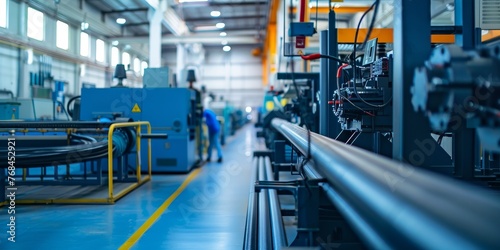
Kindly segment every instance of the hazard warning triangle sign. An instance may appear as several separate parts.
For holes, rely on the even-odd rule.
[[[137,103],[133,106],[132,111],[134,113],[140,113],[141,111],[141,110],[138,104]]]

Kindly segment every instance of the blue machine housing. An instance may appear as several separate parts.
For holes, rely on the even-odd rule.
[[[152,128],[152,133],[168,133],[168,140],[151,140],[152,152],[152,171],[158,173],[187,172],[197,164],[196,153],[196,145],[193,108],[195,100],[195,91],[185,88],[108,88],[104,89],[98,88],[83,88],[81,96],[81,110],[80,119],[84,121],[97,120],[101,118],[108,118],[112,120],[119,117],[131,118],[135,121],[149,121]],[[145,145],[141,148],[142,170],[147,172],[147,151]],[[136,158],[131,155],[129,159],[130,164],[135,164]]]

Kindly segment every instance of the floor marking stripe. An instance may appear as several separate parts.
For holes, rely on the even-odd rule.
[[[198,168],[193,170],[183,182],[179,188],[169,197],[164,202],[141,226],[141,227],[132,234],[123,245],[120,246],[119,250],[130,249],[143,235],[157,220],[171,204],[184,190],[187,186],[200,172],[202,168]]]

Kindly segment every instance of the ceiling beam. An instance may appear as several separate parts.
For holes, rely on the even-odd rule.
[[[135,8],[133,9],[116,10],[104,11],[101,12],[104,14],[120,13],[131,12],[136,12],[147,11],[150,9],[148,8]]]
[[[370,7],[371,6],[339,6],[341,7],[332,8],[335,12],[337,14],[353,14],[367,11]],[[329,7],[318,6],[317,10],[319,14],[328,14],[330,11]],[[310,11],[311,15],[315,14],[316,12],[316,7],[315,6],[311,7],[310,6]],[[293,8],[293,13],[297,13],[296,7]]]
[[[211,34],[193,34],[182,36],[177,36],[171,35],[163,36],[162,41],[163,46],[164,45],[189,44],[190,43],[202,43],[205,45],[221,45],[221,41],[227,41],[229,45],[244,44],[258,44],[259,42],[255,35],[243,35],[222,37],[218,34]],[[147,43],[149,38],[146,36],[139,37],[138,35],[133,37],[118,37],[112,39],[117,41],[121,44],[136,44]]]
[[[122,26],[126,27],[139,26],[145,25],[149,25],[151,23],[147,22],[140,22],[138,23],[126,23]]]
[[[378,28],[373,30],[371,34],[370,39],[377,38],[379,43],[393,43],[393,28]],[[354,42],[355,32],[356,34],[356,28],[338,28],[338,44],[349,44]],[[454,43],[454,35],[435,34],[431,36],[431,42],[438,44],[450,44]],[[362,43],[367,33],[368,29],[364,28],[359,29],[358,43]]]
[[[191,8],[208,7],[206,6],[217,7],[227,6],[232,7],[238,7],[255,6],[261,4],[263,5],[268,3],[268,1],[266,0],[264,1],[260,0],[262,1],[246,2],[239,1],[237,2],[197,2],[183,3],[175,5],[175,8],[183,8],[181,9]]]
[[[256,15],[238,16],[223,17],[199,18],[193,18],[183,19],[187,22],[197,22],[216,21],[234,20],[237,19],[248,19],[263,18],[267,16],[263,14],[261,15]]]

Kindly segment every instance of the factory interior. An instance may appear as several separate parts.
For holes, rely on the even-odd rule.
[[[473,249],[500,249],[500,0],[59,0],[0,0],[0,153],[0,185],[5,192],[0,198],[0,249],[176,249],[242,250]]]

